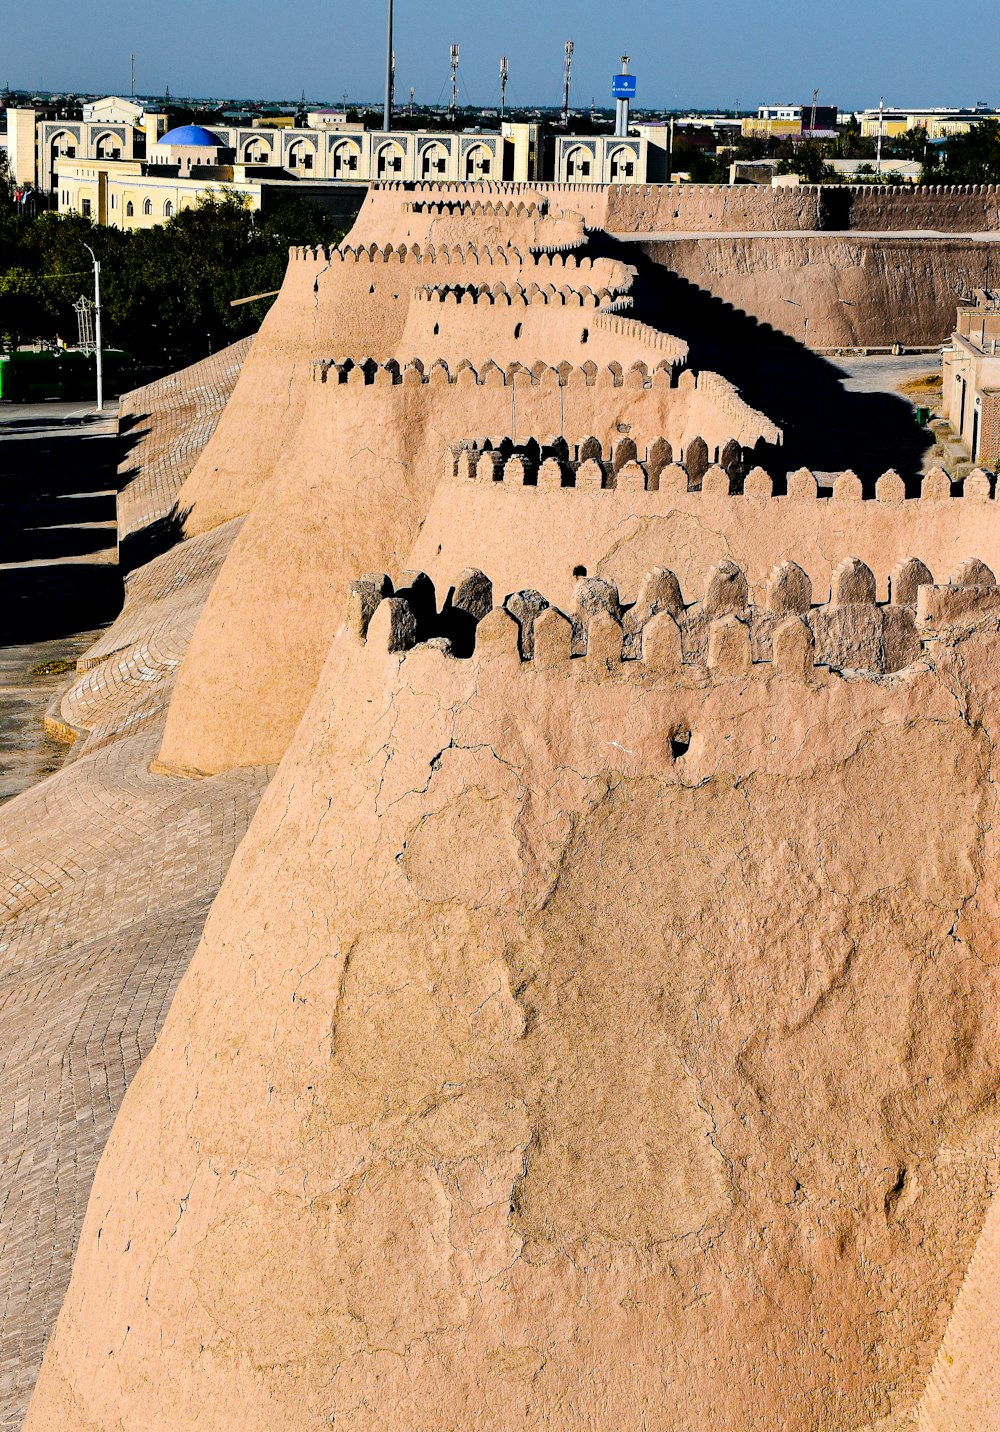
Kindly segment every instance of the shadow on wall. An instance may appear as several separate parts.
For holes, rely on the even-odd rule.
[[[601,253],[633,263],[638,269],[633,316],[684,340],[689,345],[691,368],[718,372],[738,388],[742,397],[783,429],[785,436],[774,478],[803,467],[819,472],[856,471],[869,496],[879,475],[890,468],[899,472],[907,485],[907,496],[917,496],[924,455],[933,444],[932,436],[917,427],[912,405],[902,397],[845,391],[839,368],[800,343],[635,252],[635,245],[620,245],[601,236]]]

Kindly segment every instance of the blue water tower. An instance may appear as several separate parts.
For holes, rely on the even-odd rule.
[[[616,124],[615,133],[617,137],[626,137],[628,133],[630,108],[630,101],[635,98],[637,90],[637,77],[628,73],[630,56],[621,56],[621,72],[613,77],[613,96],[616,101]]]

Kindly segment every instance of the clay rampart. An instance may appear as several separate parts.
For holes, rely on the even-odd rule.
[[[612,186],[608,193],[606,228],[622,233],[851,231],[904,232],[919,230],[958,234],[998,231],[1000,227],[1000,190],[995,186],[805,186],[779,189],[753,185],[681,185]]]
[[[740,314],[813,348],[929,347],[945,341],[954,328],[956,295],[989,285],[996,260],[993,241],[963,238],[881,237],[788,234],[755,237],[721,236],[641,241],[640,251],[693,288],[675,284],[670,300],[682,323],[730,325]],[[733,331],[733,342],[754,338]]]
[[[995,629],[1000,619],[1000,593],[992,570],[976,558],[961,562],[945,584],[937,584],[926,565],[914,557],[898,563],[886,579],[888,601],[878,602],[875,573],[857,557],[847,557],[832,566],[819,594],[804,568],[785,559],[770,570],[759,603],[752,602],[746,574],[731,558],[714,563],[697,595],[686,601],[679,578],[667,567],[655,567],[642,577],[634,600],[624,601],[614,581],[582,577],[563,610],[534,589],[511,593],[494,606],[494,584],[480,569],[465,569],[449,586],[442,604],[427,572],[408,572],[399,591],[386,573],[353,582],[345,620],[354,637],[378,650],[401,654],[429,641],[456,659],[502,655],[549,670],[559,667],[603,680],[620,673],[630,664],[676,678],[685,666],[722,679],[768,674],[767,667],[800,680],[817,680],[818,668],[847,669],[872,678],[897,672],[925,657],[927,641],[985,620]]]
[[[620,261],[579,256],[570,251],[534,252],[501,245],[480,247],[470,241],[455,246],[428,244],[414,244],[353,246],[343,245],[334,249],[292,247],[289,252],[290,265],[308,264],[314,267],[341,264],[434,264],[495,267],[530,267],[557,269],[583,274],[604,270],[618,275],[618,288],[624,288],[634,271]]]
[[[410,202],[455,203],[454,195],[484,194],[506,202],[548,202],[552,208],[560,203],[582,214],[587,226],[621,233],[850,231],[907,232],[918,230],[959,234],[1000,231],[1000,188],[991,185],[943,186],[824,185],[775,188],[753,185],[658,184],[644,185],[468,184],[383,184],[372,190],[368,202],[376,213],[404,194],[411,196]]]
[[[579,288],[531,285],[523,286],[512,282],[509,286],[502,282],[492,285],[482,284],[477,286],[457,284],[439,285],[421,285],[413,290],[414,301],[456,306],[484,304],[490,306],[524,307],[536,305],[549,305],[555,307],[573,306],[587,308],[598,308],[608,303],[617,302],[609,288],[590,289],[586,284]]]
[[[416,201],[402,203],[401,212],[426,215],[431,217],[460,216],[513,219],[546,217],[549,213],[549,204],[530,201],[526,203],[522,202],[482,201],[477,199],[461,200]]]
[[[503,367],[491,360],[477,368],[467,359],[453,368],[443,359],[425,361],[416,357],[402,364],[393,358],[383,363],[371,358],[320,359],[310,366],[313,382],[387,389],[398,386],[448,386],[509,387],[515,384],[554,388],[655,389],[664,391],[676,386],[675,375],[676,361],[665,356],[651,372],[646,364],[638,361],[626,370],[619,364],[600,365],[596,363],[551,365],[540,361],[530,367],[516,361]]]

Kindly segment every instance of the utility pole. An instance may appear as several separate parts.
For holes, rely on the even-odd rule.
[[[882,168],[882,159],[884,124],[884,97],[880,97],[879,116],[879,123],[877,143],[876,168],[876,174],[881,178]]]
[[[564,129],[568,126],[573,57],[575,52],[575,45],[573,40],[568,40],[565,45],[564,79],[563,112],[562,120]]]
[[[393,34],[394,0],[388,0],[387,40],[385,98],[384,103],[383,130],[388,133],[392,127],[393,93]]]
[[[460,45],[452,44],[450,48],[451,92],[451,99],[449,109],[449,114],[453,125],[457,123],[458,85],[458,75],[460,56]]]
[[[100,264],[92,248],[88,245],[84,245],[93,260],[95,293],[95,339],[97,395],[96,412],[103,412],[104,405],[103,382],[102,321],[100,286]]]
[[[502,56],[500,63],[501,107],[500,118],[502,123],[505,118],[506,107],[505,103],[507,86],[509,77],[509,66],[508,57]]]

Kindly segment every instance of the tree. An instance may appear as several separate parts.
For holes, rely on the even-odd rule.
[[[1000,182],[1000,124],[994,119],[973,124],[969,132],[949,138],[939,165],[927,164],[928,173],[933,173],[933,182],[949,184],[987,184]]]
[[[343,234],[322,207],[296,195],[264,215],[253,212],[242,198],[230,193],[210,197],[153,228],[124,231],[96,225],[84,216],[43,213],[36,218],[22,217],[0,190],[0,331],[10,342],[75,335],[74,301],[92,292],[92,261],[85,245],[92,247],[101,262],[106,341],[153,365],[166,367],[189,361],[254,332],[268,309],[266,301],[232,308],[231,300],[280,289],[291,246],[338,243]]]
[[[815,141],[807,141],[794,146],[780,158],[777,167],[777,174],[798,174],[806,183],[815,184],[829,181],[834,177],[834,173],[826,161],[823,147]]]

